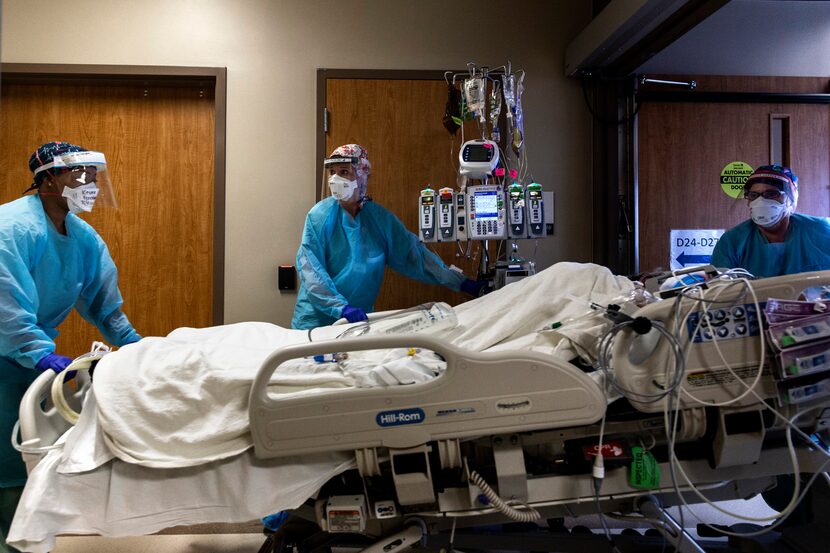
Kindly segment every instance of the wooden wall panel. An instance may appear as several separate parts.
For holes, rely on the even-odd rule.
[[[669,267],[669,233],[671,229],[701,229],[730,228],[749,217],[746,200],[729,198],[721,189],[718,178],[723,167],[733,161],[744,161],[755,167],[769,163],[769,117],[771,113],[790,114],[792,168],[799,178],[800,199],[797,211],[813,215],[830,216],[830,107],[825,105],[795,104],[758,104],[650,102],[642,104],[638,119],[638,201],[639,271]],[[813,79],[697,77],[699,90],[742,92],[786,92],[813,93],[826,91],[826,80]]]
[[[372,174],[368,182],[368,194],[376,201],[390,210],[412,231],[418,233],[417,204],[420,190],[428,185],[435,190],[446,186],[457,189],[456,165],[462,132],[453,137],[441,126],[447,95],[447,84],[442,80],[332,79],[327,79],[327,105],[330,112],[330,126],[326,141],[326,153],[345,143],[357,143],[366,147],[372,164]],[[454,306],[470,298],[464,294],[411,280],[387,269],[382,288],[375,306],[376,311],[407,307],[430,301],[444,301]],[[427,245],[449,265],[453,264],[463,269],[468,276],[475,277],[482,242],[472,242],[470,259],[461,254],[456,243]],[[479,135],[468,134],[468,140]]]
[[[212,90],[187,87],[13,85],[3,86],[0,125],[0,201],[5,202],[18,198],[32,180],[27,164],[30,154],[43,142],[60,139],[105,153],[119,204],[118,210],[97,207],[84,217],[106,241],[119,270],[119,284],[125,300],[124,311],[143,336],[164,335],[176,327],[211,325],[212,288],[214,107]],[[91,340],[101,339],[97,331],[74,312],[60,328],[57,352],[73,356],[88,350]]]

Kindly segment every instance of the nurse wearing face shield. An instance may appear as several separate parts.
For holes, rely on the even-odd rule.
[[[798,200],[798,179],[789,168],[779,165],[770,165],[757,168],[748,179],[744,187],[744,195],[749,208],[750,219],[727,231],[718,242],[712,255],[712,264],[719,268],[744,268],[757,277],[769,277],[818,270],[830,269],[830,222],[827,218],[810,216],[795,212]]]
[[[307,216],[296,261],[301,282],[292,322],[292,328],[307,329],[331,324],[342,317],[351,322],[363,321],[372,310],[381,286],[385,266],[411,278],[430,284],[438,284],[476,296],[486,291],[486,282],[467,279],[462,273],[448,268],[439,257],[430,251],[389,211],[371,200],[366,193],[371,166],[365,149],[357,144],[348,144],[336,148],[324,162],[325,175],[331,195],[316,204]]]
[[[51,142],[41,146],[29,159],[29,167],[34,175],[34,182],[26,192],[34,190],[35,194],[26,196],[0,206],[0,434],[3,438],[0,442],[0,543],[5,544],[5,537],[26,477],[26,471],[20,456],[11,446],[10,438],[21,398],[31,382],[43,371],[62,372],[72,360],[56,352],[54,341],[58,334],[57,328],[75,307],[88,322],[96,325],[107,342],[118,347],[141,339],[121,309],[123,301],[117,285],[117,271],[104,242],[92,227],[76,215],[101,205],[115,206],[104,155],[65,142]]]

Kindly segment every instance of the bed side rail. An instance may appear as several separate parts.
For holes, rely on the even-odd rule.
[[[261,458],[280,457],[320,451],[350,450],[375,447],[409,448],[434,440],[461,438],[491,434],[556,428],[595,423],[603,416],[606,404],[600,386],[578,368],[552,357],[532,352],[512,351],[481,353],[466,351],[421,334],[368,336],[286,347],[274,352],[259,369],[250,392],[249,414],[256,455]],[[447,360],[446,373],[428,383],[380,388],[362,388],[314,391],[277,397],[268,393],[268,381],[280,365],[288,360],[318,354],[417,346],[435,352]]]
[[[46,452],[72,425],[59,414],[52,401],[50,391],[56,375],[53,371],[47,370],[40,374],[29,387],[22,398],[19,410],[21,455],[30,473]],[[80,411],[82,401],[90,380],[88,373],[84,371],[77,373],[74,379],[64,385],[64,395],[68,405],[76,411]]]

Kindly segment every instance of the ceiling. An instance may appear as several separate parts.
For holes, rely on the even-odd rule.
[[[814,0],[732,0],[638,68],[637,73],[712,75],[810,76],[830,77],[830,1]]]

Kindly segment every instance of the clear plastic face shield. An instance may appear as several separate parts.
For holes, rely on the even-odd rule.
[[[356,166],[358,162],[358,158],[354,156],[335,156],[324,159],[323,178],[321,185],[321,197],[328,195],[326,191],[333,196],[339,201],[348,201],[354,198],[358,188],[358,178],[356,170]]]
[[[35,175],[44,171],[48,171],[55,181],[63,185],[63,189],[60,195],[66,198],[70,210],[74,213],[92,211],[92,206],[117,208],[118,206],[104,154],[100,152],[88,151],[68,153],[54,157],[52,162],[39,167],[35,171]]]

